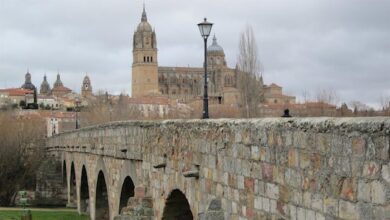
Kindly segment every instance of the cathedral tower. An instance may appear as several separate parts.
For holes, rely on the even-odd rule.
[[[133,41],[133,53],[132,76],[132,97],[140,97],[148,95],[159,94],[158,85],[158,74],[157,51],[157,46],[156,35],[150,24],[148,23],[147,18],[146,12],[144,6],[142,15],[141,22],[138,26],[134,34]]]
[[[88,97],[92,96],[92,88],[90,78],[86,75],[83,80],[81,91],[81,93],[83,97]]]
[[[47,82],[47,78],[45,73],[43,81],[40,87],[40,94],[43,95],[50,95],[51,90],[50,87],[49,83]]]
[[[207,50],[208,56],[208,65],[212,68],[217,68],[226,67],[225,54],[223,48],[217,43],[217,39],[215,35],[214,34],[212,45],[209,46]]]

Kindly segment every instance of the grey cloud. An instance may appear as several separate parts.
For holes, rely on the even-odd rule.
[[[217,35],[219,44],[224,48],[229,67],[235,67],[238,46],[239,32],[249,23],[254,29],[264,70],[265,83],[276,82],[293,95],[300,96],[304,90],[314,93],[320,88],[334,89],[343,101],[359,100],[371,104],[379,103],[380,95],[390,95],[389,87],[390,75],[390,25],[387,21],[390,10],[390,2],[385,0],[372,1],[302,0],[297,1],[253,0],[234,1],[212,0],[184,1],[180,0],[146,1],[148,19],[157,32],[159,55],[159,64],[163,66],[202,66],[203,46],[196,24],[205,16],[214,23],[213,32]],[[34,83],[39,86],[46,71],[51,84],[54,80],[58,68],[66,86],[79,91],[83,76],[88,72],[95,90],[107,90],[114,93],[130,92],[132,54],[132,35],[140,19],[142,8],[142,1],[118,0],[114,1],[76,0],[59,1],[49,0],[0,0],[0,86],[21,86],[27,67],[32,72]]]

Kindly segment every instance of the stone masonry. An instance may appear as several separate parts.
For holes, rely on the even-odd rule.
[[[178,198],[183,194],[188,202],[190,214],[195,219],[224,219],[228,220],[269,219],[390,219],[390,118],[268,118],[245,120],[181,120],[145,122],[134,121],[114,123],[81,129],[56,135],[48,139],[47,146],[51,154],[56,153],[61,162],[65,161],[69,197],[70,177],[72,163],[74,167],[78,207],[80,212],[80,189],[82,168],[85,168],[88,181],[88,197],[89,210],[92,220],[96,219],[96,189],[99,173],[103,173],[107,191],[108,208],[110,219],[135,219],[128,216],[144,216],[136,219],[162,219],[171,205],[181,205],[170,198],[173,190]],[[131,177],[134,184],[132,198],[125,198],[125,207],[121,206],[123,183],[126,177]]]

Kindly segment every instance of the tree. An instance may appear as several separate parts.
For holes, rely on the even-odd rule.
[[[337,94],[335,90],[331,89],[321,89],[317,91],[316,96],[316,102],[323,103],[331,104],[336,105],[339,100],[339,96]]]
[[[83,108],[81,112],[81,125],[84,126],[95,125],[105,123],[112,121],[134,120],[138,119],[142,119],[142,114],[140,110],[134,105],[129,104],[129,98],[124,95],[120,95],[117,100],[112,100],[114,99],[109,98],[108,94],[103,94],[96,96],[96,100],[91,100],[87,107]]]
[[[33,190],[35,187],[35,177],[37,169],[43,156],[44,136],[45,132],[44,123],[41,118],[17,116],[9,111],[4,112],[0,112],[0,196],[0,206],[6,206],[11,205],[13,197],[18,190],[25,189]]]
[[[238,67],[237,65],[239,71],[238,75],[237,86],[241,93],[242,98],[243,112],[243,116],[247,117],[247,118],[256,116],[258,106],[263,98],[263,93],[262,95],[263,87],[262,76],[261,71],[261,67],[259,57],[258,50],[252,27],[248,25],[241,33],[240,38],[239,44]]]
[[[374,109],[366,104],[363,103],[359,101],[351,101],[349,105],[354,109],[354,115],[357,116],[369,116],[374,113]]]
[[[380,103],[382,110],[384,116],[390,116],[390,96],[386,96],[382,95],[380,99]]]

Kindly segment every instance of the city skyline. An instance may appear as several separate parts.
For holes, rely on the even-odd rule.
[[[253,27],[259,49],[261,61],[264,67],[264,80],[266,84],[276,83],[284,87],[287,94],[301,97],[304,91],[315,94],[318,89],[335,90],[341,102],[358,100],[378,108],[381,96],[390,96],[390,88],[388,88],[390,63],[389,26],[386,22],[386,10],[390,5],[387,1],[377,1],[371,4],[361,1],[352,3],[333,1],[302,1],[294,2],[245,0],[238,3],[229,3],[228,7],[221,1],[206,2],[208,1],[186,2],[169,0],[164,2],[154,1],[146,1],[146,9],[150,23],[156,29],[159,66],[181,66],[202,67],[202,41],[196,24],[206,16],[214,25],[212,34],[216,34],[219,44],[224,48],[229,68],[235,66],[238,49],[239,33],[249,24]],[[51,86],[59,70],[64,85],[80,93],[82,80],[86,73],[90,76],[94,90],[106,90],[112,93],[131,92],[132,35],[141,17],[143,1],[117,1],[115,5],[92,1],[71,1],[49,2],[19,1],[1,0],[0,5],[0,75],[1,87],[20,87],[24,81],[24,75],[29,67],[34,85],[39,87],[45,73]]]

